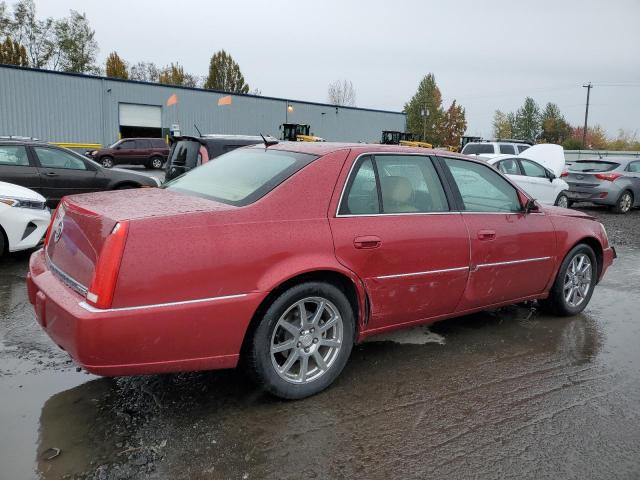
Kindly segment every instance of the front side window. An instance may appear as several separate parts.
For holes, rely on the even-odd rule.
[[[500,153],[503,154],[516,154],[515,150],[514,145],[510,144],[501,144],[499,145]]]
[[[462,198],[464,210],[474,212],[521,212],[521,207],[517,191],[511,184],[490,167],[475,162],[457,159],[445,158],[445,162],[451,173]]]
[[[270,149],[255,148],[257,149],[239,149],[220,156],[189,172],[165,184],[164,188],[237,206],[245,206],[258,200],[292,175],[317,158],[313,155]],[[193,155],[194,161],[197,157],[198,149],[196,148]]]
[[[540,165],[536,163],[529,160],[521,159],[521,165],[525,176],[543,178],[547,178],[547,173],[545,169]]]
[[[124,141],[118,145],[122,149],[134,149],[135,147],[135,142],[132,140],[126,140],[128,141]]]
[[[80,159],[71,154],[61,150],[42,147],[33,147],[36,153],[41,166],[47,168],[79,170],[87,170],[85,163]]]
[[[25,146],[0,146],[0,165],[15,166],[29,166],[29,163]]]
[[[422,156],[402,155],[378,155],[362,159],[347,184],[347,192],[338,213],[354,215],[443,212],[449,210],[447,199],[438,175],[430,159]]]

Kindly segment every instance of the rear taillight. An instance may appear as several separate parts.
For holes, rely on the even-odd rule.
[[[599,173],[594,175],[597,179],[609,181],[614,181],[618,178],[622,176],[622,174],[618,173],[607,173],[609,174],[601,173]]]
[[[569,175],[569,172],[566,170],[564,170],[560,175],[561,178],[566,177],[570,176]]]
[[[91,286],[86,296],[88,303],[98,308],[106,309],[111,307],[119,270],[123,254],[128,231],[128,222],[124,221],[116,224],[111,233],[106,239],[100,252]]]

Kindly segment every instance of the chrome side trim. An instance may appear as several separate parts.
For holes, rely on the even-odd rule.
[[[476,269],[490,267],[508,265],[526,263],[539,261],[543,261],[551,259],[552,257],[548,256],[546,257],[542,257],[525,259],[510,261],[481,264],[476,265]]]
[[[83,301],[79,303],[80,307],[92,313],[106,313],[111,312],[132,311],[146,309],[165,307],[184,305],[232,299],[245,297],[248,294],[237,294],[225,296],[204,298],[200,299],[153,304],[127,307],[121,307],[105,309],[101,309],[94,307]]]
[[[434,270],[418,272],[407,273],[387,275],[379,276],[375,278],[379,279],[385,279],[405,277],[412,276],[418,276],[434,274],[462,271],[469,270],[469,267],[457,267],[453,268],[443,269],[438,270]]]
[[[398,216],[405,216],[412,215],[410,216],[423,215],[458,215],[461,213],[458,211],[444,211],[442,212],[421,212],[399,213],[393,213],[371,214],[345,214],[337,215],[336,218],[341,218],[364,217],[375,217]]]
[[[81,295],[86,296],[88,288],[63,271],[57,266],[51,260],[45,250],[45,256],[46,262],[49,268],[61,281]]]

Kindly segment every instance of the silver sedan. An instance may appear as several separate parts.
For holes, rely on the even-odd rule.
[[[582,201],[611,206],[616,213],[627,213],[632,208],[640,205],[640,157],[630,158],[601,159],[593,160],[578,160],[568,166],[568,171],[564,172],[562,176],[569,186],[568,196],[571,203]]]

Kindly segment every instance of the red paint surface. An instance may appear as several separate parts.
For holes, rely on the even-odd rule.
[[[430,155],[444,152],[388,146],[291,143],[271,146],[322,155],[253,205],[235,207],[159,189],[144,189],[81,195],[65,198],[65,225],[61,237],[47,246],[47,254],[58,267],[83,285],[90,286],[100,249],[116,222],[128,220],[129,230],[113,299],[113,311],[93,313],[78,306],[85,299],[50,271],[42,249],[32,255],[27,281],[30,301],[36,305],[37,315],[51,338],[90,371],[105,375],[118,375],[235,367],[247,329],[257,309],[269,293],[284,282],[304,273],[327,270],[341,274],[357,288],[359,309],[358,338],[407,325],[430,322],[489,307],[546,296],[562,259],[575,244],[586,239],[601,247],[603,268],[600,277],[612,261],[612,253],[599,223],[579,212],[551,207],[529,214],[475,214],[451,212],[445,214],[336,217],[335,213],[351,164],[364,152],[409,152]],[[116,309],[240,294],[244,297],[197,303],[130,310]],[[511,265],[479,266],[549,256],[545,261]],[[389,276],[432,271],[424,275]],[[463,266],[462,270],[438,272]]]

